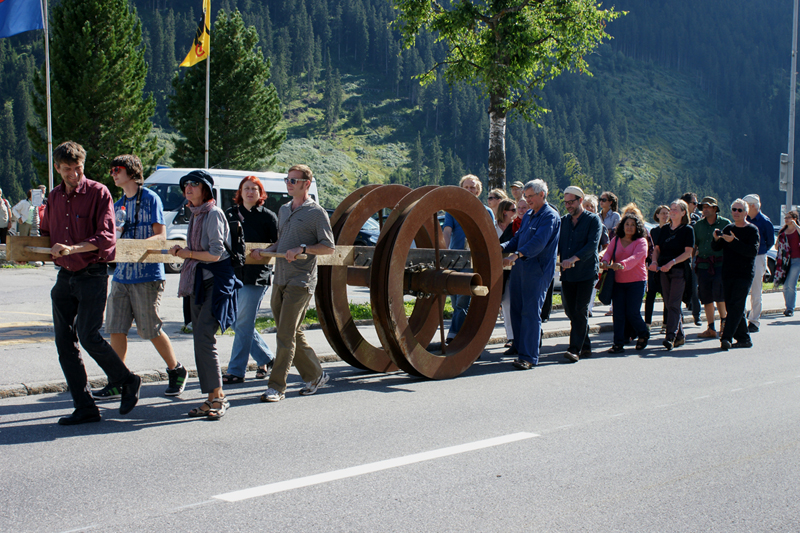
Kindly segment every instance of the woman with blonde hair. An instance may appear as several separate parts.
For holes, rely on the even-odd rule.
[[[669,209],[670,223],[661,227],[659,239],[655,246],[652,262],[648,268],[653,272],[660,272],[662,289],[662,293],[667,311],[667,320],[666,335],[663,345],[668,351],[685,343],[685,336],[682,326],[681,302],[686,282],[686,274],[694,247],[694,230],[689,224],[688,206],[683,200],[677,199],[672,202]]]
[[[508,200],[507,194],[501,189],[493,189],[489,191],[487,198],[487,204],[489,207],[495,214],[497,217],[497,209],[500,202],[504,200]]]

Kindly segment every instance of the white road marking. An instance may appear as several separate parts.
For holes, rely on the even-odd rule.
[[[698,400],[710,398],[710,395],[706,395],[699,397],[695,398],[695,400]]]
[[[315,475],[279,482],[214,496],[212,498],[230,502],[235,502],[257,497],[347,478],[449,456],[501,445],[540,436],[532,433],[522,432],[475,442],[400,457]]]
[[[737,392],[745,389],[741,388],[735,388],[737,389],[732,389],[731,392]]]

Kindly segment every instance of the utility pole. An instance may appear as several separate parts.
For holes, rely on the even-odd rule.
[[[781,154],[781,167],[780,190],[786,190],[786,196],[785,213],[791,212],[793,205],[793,177],[794,155],[795,118],[796,96],[797,60],[798,7],[798,0],[794,0],[791,74],[790,108],[789,115],[789,119],[788,154]]]

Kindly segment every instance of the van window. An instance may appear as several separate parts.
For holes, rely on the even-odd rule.
[[[234,205],[234,198],[238,190],[221,189],[221,210],[225,211]]]
[[[185,198],[178,184],[165,184],[158,183],[145,185],[159,196],[162,202],[164,211],[177,211],[185,202]]]

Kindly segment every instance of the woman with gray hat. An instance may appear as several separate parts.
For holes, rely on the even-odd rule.
[[[234,323],[237,310],[236,290],[243,285],[235,276],[229,253],[231,242],[229,227],[222,210],[217,207],[213,194],[213,177],[204,170],[194,170],[180,179],[180,186],[188,202],[187,207],[191,212],[187,233],[187,247],[175,246],[170,250],[171,254],[185,260],[181,270],[178,297],[190,296],[195,358],[201,390],[209,398],[198,407],[189,411],[189,417],[221,418],[230,406],[222,390],[222,379],[215,334],[219,327],[223,332]]]

